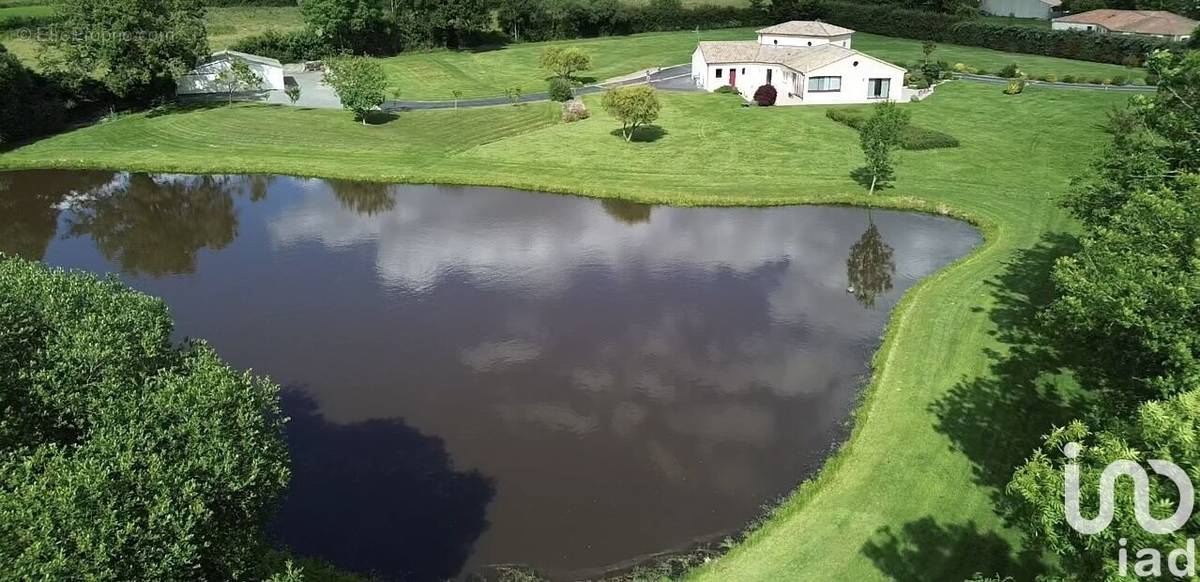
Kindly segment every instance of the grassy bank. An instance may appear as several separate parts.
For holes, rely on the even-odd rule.
[[[593,118],[564,126],[551,105],[405,113],[377,127],[356,126],[345,112],[248,105],[134,116],[47,139],[0,155],[0,168],[63,167],[201,172],[269,172],[381,180],[499,185],[681,204],[757,205],[813,202],[863,203],[966,214],[983,226],[989,240],[981,250],[911,290],[894,313],[851,440],[814,482],[805,486],[739,548],[693,575],[700,580],[779,580],[960,579],[977,571],[1022,574],[1037,567],[1022,557],[1015,535],[1004,527],[994,499],[1012,468],[1053,420],[1039,398],[1068,384],[1022,359],[1021,328],[1053,253],[1036,251],[1044,239],[1070,227],[1054,200],[1103,139],[1091,122],[1126,98],[1108,93],[1030,88],[1021,96],[1005,97],[993,86],[951,82],[922,104],[906,104],[916,123],[957,136],[962,148],[899,153],[896,187],[871,200],[849,174],[862,163],[855,131],[824,118],[824,108],[741,108],[737,97],[702,94],[666,95],[661,119],[641,142],[627,144],[613,134],[617,127],[589,97]]]
[[[525,93],[545,90],[548,73],[537,66],[541,52],[549,45],[574,45],[582,47],[593,56],[593,70],[584,73],[587,81],[601,80],[647,68],[689,63],[698,40],[754,40],[754,28],[701,31],[699,35],[693,31],[639,34],[631,36],[516,44],[492,50],[409,53],[382,59],[393,87],[400,89],[402,98],[409,100],[443,100],[452,98],[454,90],[461,91],[464,97],[486,97],[504,95],[507,88],[518,87]],[[1115,65],[1020,54],[956,45],[939,45],[932,58],[995,72],[1010,63],[1017,62],[1028,74],[1109,78],[1120,75],[1141,80],[1145,71]],[[853,39],[854,48],[892,62],[912,64],[924,58],[920,41],[859,33]]]

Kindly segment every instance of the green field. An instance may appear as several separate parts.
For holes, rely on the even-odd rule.
[[[298,8],[292,7],[209,7],[207,11],[206,25],[208,29],[210,48],[215,51],[228,48],[244,38],[258,34],[272,28],[281,31],[295,30],[303,27],[303,21]],[[34,64],[39,50],[39,44],[26,38],[16,31],[0,32],[0,43],[25,63]],[[0,21],[9,10],[37,9],[48,16],[52,13],[49,5],[18,8],[0,8]]]
[[[33,5],[11,6],[0,6],[0,25],[3,25],[6,20],[14,18],[49,18],[54,12],[53,8],[48,5],[43,5],[31,4]]]
[[[453,90],[461,91],[464,98],[502,96],[507,88],[518,87],[525,93],[544,91],[548,73],[537,66],[541,52],[549,45],[573,45],[582,47],[592,55],[594,69],[585,73],[589,80],[602,80],[648,68],[687,63],[696,47],[697,33],[688,31],[539,43],[516,44],[485,51],[440,51],[404,54],[382,59],[394,88],[399,88],[404,100],[451,100]],[[994,72],[1014,61],[1030,75],[1052,74],[1107,78],[1122,75],[1140,80],[1145,75],[1142,70],[1113,65],[1040,56],[1016,54],[959,45],[939,45],[932,58],[966,65]],[[853,47],[871,55],[893,62],[911,64],[923,59],[920,41],[858,33],[853,38]],[[753,28],[701,31],[701,40],[751,40],[755,38]]]
[[[705,94],[664,94],[657,140],[628,144],[612,134],[617,125],[599,110],[596,97],[585,99],[596,114],[586,121],[563,125],[551,104],[404,113],[383,124],[363,128],[343,112],[254,105],[240,105],[133,116],[46,139],[0,155],[0,168],[66,167],[191,172],[267,172],[394,181],[498,185],[675,204],[866,203],[957,214],[978,222],[988,238],[982,249],[913,288],[895,310],[851,439],[814,481],[805,486],[743,544],[693,575],[700,580],[790,580],[961,579],[976,572],[1011,574],[1022,580],[1037,568],[1037,560],[1021,556],[1018,539],[999,516],[995,499],[1016,462],[1028,454],[1049,425],[1070,412],[1049,406],[1049,394],[1070,388],[1071,381],[1024,358],[1023,336],[1053,256],[1062,250],[1042,243],[1073,227],[1054,201],[1105,139],[1093,122],[1127,98],[1112,93],[1028,88],[1022,96],[1002,96],[998,87],[960,82],[943,86],[926,102],[906,105],[915,123],[957,136],[962,148],[898,153],[898,181],[885,195],[870,199],[849,174],[862,163],[856,132],[824,118],[824,107],[742,108],[737,97]],[[745,180],[749,174],[770,176],[763,180]]]

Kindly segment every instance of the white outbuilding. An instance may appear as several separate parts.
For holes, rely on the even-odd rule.
[[[793,21],[758,30],[757,41],[701,42],[692,57],[692,77],[698,86],[711,92],[728,85],[749,101],[761,85],[773,85],[777,92],[776,105],[867,103],[886,100],[897,101],[903,98],[905,69],[850,48],[853,30],[821,22]]]
[[[222,93],[227,90],[221,87],[218,80],[221,73],[231,68],[233,61],[242,60],[263,80],[262,91],[283,91],[285,87],[283,66],[278,60],[240,52],[226,50],[212,54],[188,74],[177,80],[177,94],[184,95]]]

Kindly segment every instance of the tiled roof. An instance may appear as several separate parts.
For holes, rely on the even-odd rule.
[[[1138,10],[1098,9],[1054,19],[1055,22],[1064,22],[1097,25],[1112,31],[1145,34],[1183,36],[1192,34],[1200,22],[1166,11]]]
[[[802,73],[808,72],[838,61],[852,55],[858,55],[868,58],[873,58],[857,51],[832,44],[825,44],[812,47],[789,47],[773,45],[763,45],[755,41],[707,42],[700,42],[699,47],[706,63],[761,63],[782,65]]]
[[[830,37],[851,34],[855,31],[850,29],[818,21],[791,21],[756,30],[756,33],[763,34],[796,35],[818,37]]]

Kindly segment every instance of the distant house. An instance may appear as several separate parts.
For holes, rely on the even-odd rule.
[[[757,30],[756,41],[701,42],[692,57],[692,76],[698,86],[709,91],[714,91],[724,86],[731,86],[746,99],[750,100],[758,87],[768,83],[777,89],[777,105],[857,103],[902,99],[905,69],[851,49],[852,30],[822,22],[793,21]]]
[[[989,14],[999,16],[1023,18],[1051,19],[1056,15],[1062,4],[1061,0],[983,0],[981,6],[982,10]]]
[[[250,54],[226,50],[215,53],[207,58],[190,73],[177,80],[177,93],[181,95],[189,95],[215,93],[222,93],[228,90],[219,86],[218,81],[220,74],[231,67],[234,60],[242,60],[263,79],[262,91],[285,90],[283,65],[277,60]]]
[[[1052,28],[1056,30],[1082,30],[1105,34],[1142,35],[1181,41],[1190,39],[1200,22],[1167,11],[1143,10],[1099,9],[1053,19]]]

